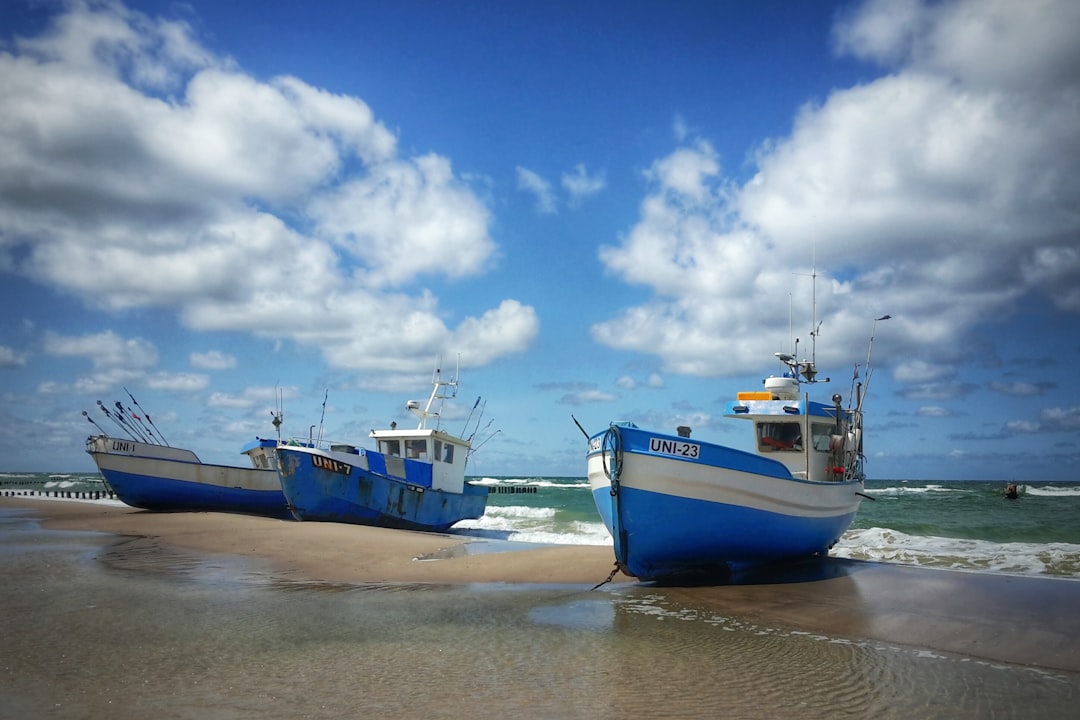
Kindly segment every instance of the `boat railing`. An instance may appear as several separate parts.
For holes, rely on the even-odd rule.
[[[359,455],[365,455],[367,451],[363,448],[350,443],[324,439],[314,439],[302,437],[293,437],[279,441],[279,446],[295,447],[299,447],[311,449],[315,449],[323,451]]]

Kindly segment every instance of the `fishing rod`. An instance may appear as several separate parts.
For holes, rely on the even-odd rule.
[[[103,434],[107,436],[107,433],[90,417],[88,412],[84,410],[82,414],[89,422]]]
[[[132,400],[136,407],[138,407],[154,430],[156,431],[157,435],[166,446],[169,446],[169,444],[160,431],[153,422],[151,417],[127,389],[125,386],[124,389]]]
[[[496,429],[492,434],[487,437],[480,443],[476,447],[472,448],[472,452],[476,452],[495,436],[501,433],[501,429]]]
[[[102,411],[131,439],[135,439],[125,425],[118,420],[100,400],[98,400],[97,404]]]
[[[149,437],[145,431],[145,425],[142,424],[141,420],[130,408],[123,405],[119,400],[114,403],[119,412],[125,420],[136,432],[143,441],[149,444],[154,444],[154,441]]]
[[[874,338],[876,334],[876,326],[879,321],[883,321],[891,319],[892,315],[886,314],[880,317],[875,318],[869,343],[866,364],[866,377],[862,385],[859,395],[857,407],[857,411],[861,411],[863,399],[868,392],[870,382],[873,370],[870,364],[871,360]]]
[[[131,439],[140,440],[135,431],[127,421],[124,415],[123,411],[118,402],[115,403],[116,409],[109,411],[113,414],[110,415],[125,431]],[[106,407],[103,403],[101,407]]]
[[[472,418],[473,414],[475,411],[481,400],[481,396],[478,396],[471,409],[461,432],[460,435],[464,436],[466,430],[467,430]]]
[[[480,414],[477,416],[476,425],[473,431],[467,439],[470,443],[480,428],[480,423],[486,410],[486,399],[482,404],[480,410]],[[490,425],[491,421],[487,424]]]
[[[134,421],[130,420],[126,417],[126,413],[120,401],[115,401],[115,406],[117,409],[118,415],[128,427],[129,426],[142,442],[149,442],[143,434],[139,430]]]
[[[494,418],[490,418],[488,422],[484,427],[485,432],[489,426],[494,422]]]
[[[474,453],[478,452],[480,448],[496,435],[501,433],[501,429],[498,429],[489,436],[483,440],[480,444],[475,447],[470,447],[466,456],[464,467],[467,469],[468,461]]]
[[[587,431],[583,427],[573,414],[570,415],[575,424],[583,434],[586,437],[587,441],[590,437]]]
[[[126,411],[130,414],[131,417],[138,421],[138,426],[148,437],[152,444],[161,444],[153,432],[143,420],[144,419],[129,406],[125,406]]]
[[[880,321],[889,320],[893,316],[886,314],[880,317],[875,318],[871,336],[869,343],[866,365],[867,369],[867,376],[863,387],[864,394],[868,391],[872,369],[870,365],[874,339],[876,332],[876,324]]]
[[[322,410],[320,418],[319,429],[318,441],[321,443],[323,439],[324,423],[326,404],[328,396],[328,387],[324,393],[324,399],[322,405]]]
[[[473,439],[480,430],[479,424],[482,419],[482,415],[477,421],[477,426],[474,430],[469,436],[468,441],[471,443]],[[487,430],[493,422],[495,418],[491,418],[488,422],[483,428],[483,430]]]

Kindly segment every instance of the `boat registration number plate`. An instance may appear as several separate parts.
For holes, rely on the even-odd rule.
[[[351,473],[352,467],[345,463],[329,458],[312,454],[311,459],[312,465],[317,468],[347,476]]]
[[[697,459],[700,455],[700,446],[696,444],[682,441],[677,441],[663,438],[651,437],[649,446],[651,452],[670,455],[692,459]]]

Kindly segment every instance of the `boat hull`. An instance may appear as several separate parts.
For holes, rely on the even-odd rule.
[[[292,519],[276,471],[201,463],[194,454],[187,451],[132,442],[104,439],[99,445],[88,449],[104,479],[122,502],[134,507],[156,511],[209,511],[258,515],[288,519]]]
[[[632,428],[614,427],[591,438],[587,475],[596,506],[615,542],[616,560],[630,574],[643,580],[694,574],[714,574],[828,551],[852,522],[861,500],[862,481],[813,482],[797,478],[778,462],[731,448]],[[612,482],[612,469],[617,457],[617,477]]]
[[[445,531],[461,520],[479,518],[485,513],[488,488],[465,483],[461,494],[431,488],[431,465],[395,457],[396,464],[379,453],[360,451],[356,453],[337,453],[302,447],[279,447],[277,451],[280,482],[293,515],[297,520],[335,522],[437,532]],[[401,472],[401,478],[389,473],[387,464]]]

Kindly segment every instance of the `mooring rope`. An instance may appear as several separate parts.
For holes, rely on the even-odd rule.
[[[605,580],[593,587],[592,590],[595,590],[612,581],[614,577],[621,569],[617,559],[613,568],[610,573]]]

